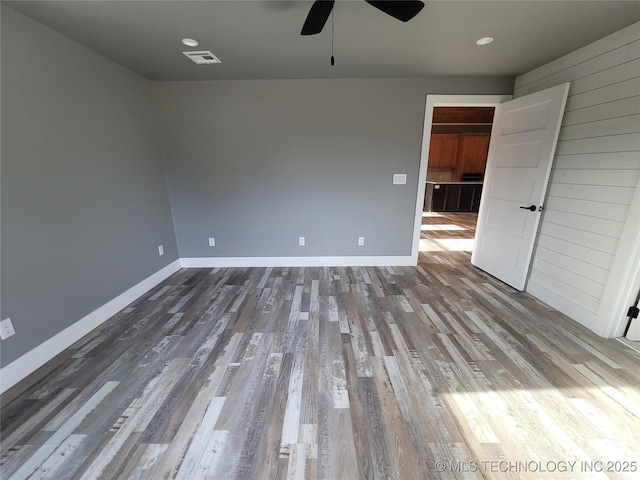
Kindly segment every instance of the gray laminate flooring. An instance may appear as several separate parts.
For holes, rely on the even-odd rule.
[[[425,215],[419,267],[405,268],[246,268],[182,269],[41,370],[47,374],[5,394],[2,407],[1,478],[99,479],[104,478],[161,479],[322,479],[539,478],[640,478],[640,354],[614,340],[601,339],[528,295],[513,290],[470,265],[469,243],[473,235],[475,215]]]

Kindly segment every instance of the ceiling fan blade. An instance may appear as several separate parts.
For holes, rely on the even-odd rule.
[[[412,19],[421,11],[424,6],[424,2],[417,0],[364,0],[368,3],[385,13],[401,21],[406,22]]]
[[[313,4],[308,14],[302,29],[301,35],[313,35],[321,32],[334,6],[335,0],[316,0]]]

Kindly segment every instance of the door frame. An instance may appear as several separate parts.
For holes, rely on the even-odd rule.
[[[418,262],[419,248],[426,183],[429,151],[431,135],[433,114],[434,107],[494,107],[512,99],[513,95],[427,95],[426,100],[421,153],[420,166],[418,178],[418,187],[416,203],[414,229],[411,253],[412,260],[417,266]]]

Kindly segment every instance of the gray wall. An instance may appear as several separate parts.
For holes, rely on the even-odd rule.
[[[179,82],[154,83],[154,91],[167,148],[167,175],[180,257],[199,257],[356,256],[361,255],[410,256],[426,94],[511,94],[513,79],[465,78],[435,78],[430,79],[372,79]],[[407,173],[407,186],[392,186],[392,173]],[[298,247],[298,236],[306,236],[307,247]],[[357,247],[357,236],[365,236],[366,246]],[[208,247],[207,237],[216,237],[216,247]]]
[[[123,292],[177,258],[177,251],[150,93],[149,82],[3,5],[1,13],[1,84],[2,106],[1,142],[1,256],[2,270],[1,293],[1,318],[11,317],[17,331],[16,335],[2,342],[1,363],[6,365]],[[164,244],[166,256],[158,257],[158,244]]]

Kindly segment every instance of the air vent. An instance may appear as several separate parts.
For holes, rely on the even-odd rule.
[[[183,52],[184,55],[191,59],[194,63],[199,64],[215,64],[222,63],[212,52],[208,51],[193,51],[189,52]]]

